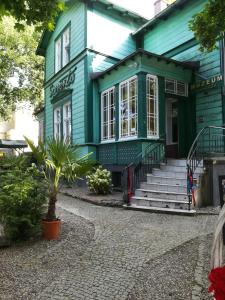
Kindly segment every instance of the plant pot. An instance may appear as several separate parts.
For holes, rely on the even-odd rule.
[[[48,240],[55,240],[59,239],[61,228],[61,220],[59,219],[51,221],[47,220],[42,220],[42,233],[43,239]]]

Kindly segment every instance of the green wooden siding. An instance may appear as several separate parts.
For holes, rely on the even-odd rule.
[[[135,40],[131,37],[131,33],[139,27],[133,22],[127,22],[127,19],[120,17],[114,13],[109,10],[102,9],[94,6],[91,10],[90,6],[87,13],[87,47],[95,50],[110,56],[121,59],[136,50],[136,45]]]
[[[144,49],[151,52],[162,54],[176,47],[177,46],[182,44],[193,38],[193,32],[189,30],[188,25],[189,21],[195,13],[199,12],[204,6],[206,2],[205,0],[196,0],[194,1],[190,1],[188,5],[181,9],[175,9],[173,14],[166,19],[159,21],[159,23],[155,25],[155,27],[147,32],[144,37]]]
[[[85,78],[84,73],[85,75],[84,67],[85,69],[84,59],[76,65],[77,68],[75,72],[75,82],[69,87],[73,89],[72,98],[72,132],[73,136],[72,137],[73,143],[79,144],[83,144],[85,141],[85,133],[84,110],[85,88]],[[53,106],[51,103],[50,92],[50,85],[48,85],[45,90],[45,107],[46,129],[46,137],[53,136]],[[56,84],[61,80],[59,79],[53,83]],[[56,108],[57,103],[54,105]],[[74,68],[75,66],[70,67]]]
[[[51,36],[46,52],[46,58],[45,79],[46,81],[54,75],[54,67],[55,49],[54,51],[55,44],[55,40],[65,27],[67,24],[71,23],[71,47],[70,58],[71,60],[77,56],[86,46],[85,17],[86,13],[86,9],[84,4],[77,1],[73,1],[65,11],[60,16],[57,22],[55,30]]]

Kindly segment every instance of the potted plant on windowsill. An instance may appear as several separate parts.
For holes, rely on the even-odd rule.
[[[43,238],[49,240],[58,239],[60,235],[61,221],[60,219],[56,217],[56,206],[57,198],[60,188],[60,179],[65,179],[68,181],[73,181],[80,177],[84,175],[89,171],[93,164],[89,157],[92,153],[90,153],[82,157],[79,157],[79,146],[71,146],[70,142],[57,138],[50,138],[46,141],[46,145],[39,141],[38,146],[34,145],[33,141],[25,137],[25,139],[31,150],[35,159],[37,160],[38,167],[42,170],[48,185],[48,208],[46,216],[42,221],[43,229]]]

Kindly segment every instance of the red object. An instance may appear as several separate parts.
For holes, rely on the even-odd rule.
[[[45,240],[55,240],[59,239],[61,227],[61,220],[57,219],[59,220],[50,221],[46,220],[42,220],[42,235]]]
[[[213,294],[214,298],[217,300],[225,300],[225,266],[223,267],[219,267],[212,270],[211,271],[208,277],[211,283],[210,287],[209,287],[208,291]]]

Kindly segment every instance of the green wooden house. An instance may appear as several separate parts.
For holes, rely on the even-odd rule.
[[[149,21],[133,12],[126,10],[105,0],[70,0],[67,9],[58,17],[54,32],[43,32],[36,54],[45,56],[45,89],[44,134],[45,138],[52,136],[71,139],[71,144],[80,144],[83,154],[92,151],[95,159],[112,171],[114,184],[120,186],[126,166],[132,165],[132,173],[141,161],[143,166],[151,167],[151,173],[154,164],[167,161],[169,166],[174,166],[171,173],[150,175],[169,179],[180,167],[185,174],[182,182],[148,182],[153,185],[151,191],[159,190],[166,192],[157,199],[169,194],[169,185],[175,186],[181,184],[180,192],[187,194],[186,179],[186,165],[181,160],[187,158],[190,149],[198,133],[204,128],[212,125],[220,127],[224,123],[223,68],[223,50],[222,42],[214,52],[206,54],[200,53],[197,41],[187,25],[192,16],[204,7],[206,0],[177,0]],[[202,161],[193,150],[189,162],[191,175],[201,167]],[[140,188],[140,184],[131,186],[133,174],[130,179],[125,178],[128,194],[133,195],[136,188]],[[217,128],[220,139],[216,140],[220,153],[223,146],[223,129]],[[156,194],[147,194],[148,188],[142,188],[139,197],[151,198],[155,199]],[[167,199],[177,201],[166,205],[171,208],[172,203],[176,209],[186,207],[179,204],[179,199]],[[206,137],[202,143],[204,150],[210,145]],[[188,196],[183,198],[190,210],[190,200]],[[164,173],[170,171],[163,165]]]

